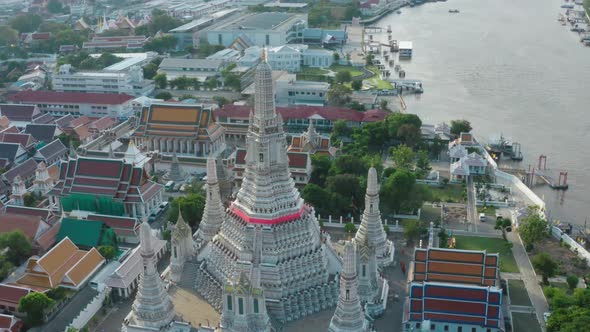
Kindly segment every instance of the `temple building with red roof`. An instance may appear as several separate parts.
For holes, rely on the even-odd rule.
[[[50,201],[54,209],[58,210],[62,209],[68,212],[74,210],[106,215],[123,216],[147,220],[149,215],[158,208],[162,201],[163,186],[150,180],[148,175],[142,165],[138,165],[133,161],[126,158],[118,159],[84,157],[71,158],[60,165],[60,174],[56,184],[49,193]]]
[[[294,105],[295,106],[276,107],[276,111],[281,115],[284,125],[284,130],[289,134],[299,134],[305,131],[309,127],[309,122],[313,120],[315,128],[318,132],[327,134],[331,133],[334,123],[338,120],[342,120],[346,121],[349,127],[358,127],[363,125],[364,123],[382,121],[386,118],[387,112],[380,110],[369,110],[365,112],[359,112],[348,108],[328,106],[316,106]],[[220,109],[215,110],[213,114],[216,122],[225,128],[226,141],[239,146],[244,146],[246,136],[250,120],[249,115],[252,110],[251,106],[241,105],[226,104]]]
[[[205,157],[216,154],[225,149],[224,129],[214,121],[213,116],[212,105],[200,104],[165,103],[154,103],[147,107],[143,107],[138,127],[132,136],[135,143],[141,150],[158,151],[163,154],[171,155],[175,153],[180,156],[187,157]]]
[[[502,310],[502,290],[496,286],[499,276],[499,254],[490,254],[484,251],[435,248],[430,247],[426,249],[416,248],[410,278],[409,294],[404,305],[403,318],[403,332],[427,330],[432,331],[472,331],[501,332],[505,331]]]

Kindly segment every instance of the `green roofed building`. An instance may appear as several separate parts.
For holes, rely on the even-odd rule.
[[[117,237],[114,230],[101,221],[100,221],[64,218],[62,220],[60,229],[57,236],[57,243],[66,237],[68,237],[74,244],[83,249],[89,249],[93,247],[106,246],[111,246],[117,249]]]

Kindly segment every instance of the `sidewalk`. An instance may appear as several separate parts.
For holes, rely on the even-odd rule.
[[[547,302],[544,296],[543,292],[528,256],[520,239],[515,232],[507,233],[508,240],[513,244],[512,251],[515,258],[516,262],[520,269],[522,279],[524,283],[530,299],[535,309],[537,319],[543,330],[545,330],[545,323],[543,317],[543,313],[549,311]]]

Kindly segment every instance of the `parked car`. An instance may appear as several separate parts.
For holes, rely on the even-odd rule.
[[[480,222],[484,222],[486,221],[486,217],[485,213],[480,213],[479,216],[479,220]]]

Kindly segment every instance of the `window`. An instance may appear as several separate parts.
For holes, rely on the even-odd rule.
[[[457,332],[462,332],[462,330],[463,330],[461,326],[460,325],[457,329]]]
[[[262,162],[264,161],[264,157],[263,153],[259,153],[259,161]]]
[[[435,328],[435,324],[431,324],[430,329],[431,331],[435,330],[436,326]]]
[[[221,45],[222,45],[222,34],[218,34],[218,44]]]
[[[239,309],[238,307],[239,314],[243,314],[244,313],[243,310],[243,298],[238,298],[238,305]]]
[[[362,266],[362,276],[365,277],[366,275],[366,266],[364,263]]]
[[[421,324],[420,323],[416,323],[416,329],[420,329],[421,328]]]
[[[444,331],[449,331],[449,326],[448,325],[444,325]]]
[[[232,306],[233,306],[232,296],[231,295],[227,295],[227,308],[230,312],[231,311],[233,310]]]
[[[268,45],[270,44],[270,37],[267,33],[266,38],[266,42],[265,40],[267,46]]]
[[[476,328],[474,326],[472,329],[472,332],[477,332]]]
[[[253,309],[255,314],[259,313],[259,306],[258,299],[254,299],[253,302]]]
[[[348,289],[346,289],[346,293],[345,298],[347,300],[349,300],[349,296],[350,290]]]
[[[174,258],[177,258],[177,247],[175,246],[173,247],[174,251]]]

